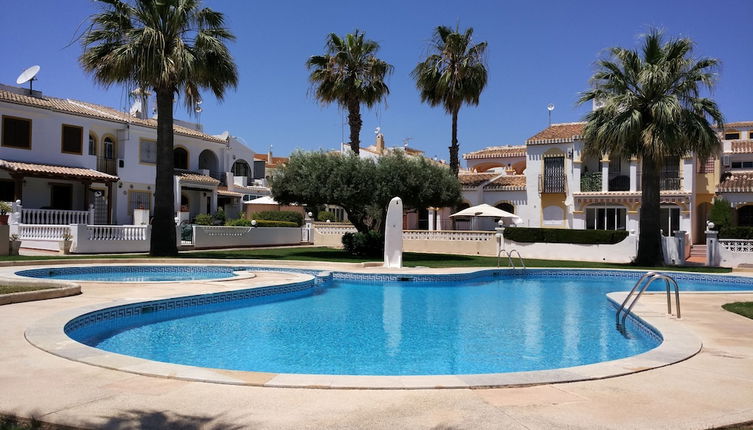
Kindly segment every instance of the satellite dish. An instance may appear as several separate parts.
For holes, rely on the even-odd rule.
[[[200,113],[204,110],[199,106],[198,106],[194,109],[196,113]]]
[[[202,99],[198,99],[196,102],[197,105],[201,105],[203,102],[203,100]]]
[[[30,86],[29,89],[31,93],[33,86],[33,81],[37,79],[35,77],[40,70],[40,65],[33,65],[22,72],[18,77],[16,81],[17,85],[21,85],[29,81]]]
[[[549,105],[548,103],[547,110],[551,112],[552,111],[556,108],[555,107],[554,105],[550,103]]]
[[[375,134],[379,134],[381,130],[381,127],[376,127],[375,131],[374,132]]]

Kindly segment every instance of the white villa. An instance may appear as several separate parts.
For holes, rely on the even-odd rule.
[[[639,226],[641,164],[637,158],[627,159],[606,155],[600,159],[586,157],[583,152],[582,132],[585,122],[553,124],[526,140],[525,145],[490,147],[463,155],[470,171],[460,174],[465,204],[470,206],[486,203],[519,215],[526,226],[583,229],[622,229],[638,232]],[[736,208],[738,225],[753,225],[753,122],[726,123],[723,135],[724,153],[722,160],[712,159],[703,162],[693,155],[668,160],[662,172],[661,185],[661,224],[664,235],[669,235],[678,230],[687,232],[692,243],[704,243],[706,223],[710,205],[716,195],[723,196]]]
[[[82,223],[91,224],[134,224],[134,210],[153,208],[156,152],[156,119],[147,117],[149,109],[145,99],[138,101],[128,113],[108,107],[71,99],[51,97],[35,91],[0,84],[0,201],[22,201],[25,223],[50,224]],[[175,211],[184,220],[203,213],[213,213],[222,207],[229,216],[238,216],[245,195],[264,194],[263,187],[254,186],[254,152],[226,131],[218,136],[204,133],[201,125],[182,121],[175,121]],[[45,219],[56,211],[84,212],[84,219]]]

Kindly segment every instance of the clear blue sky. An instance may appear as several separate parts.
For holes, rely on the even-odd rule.
[[[722,66],[714,96],[729,121],[753,120],[753,27],[753,0],[681,1],[634,0],[629,2],[597,1],[390,1],[209,1],[205,4],[226,14],[228,25],[238,38],[230,47],[241,73],[238,89],[230,91],[221,105],[207,95],[200,118],[208,133],[219,133],[227,129],[241,137],[257,152],[265,152],[271,143],[275,155],[286,155],[295,149],[335,149],[341,140],[341,115],[336,106],[322,107],[310,96],[305,61],[309,56],[322,53],[325,37],[330,32],[341,34],[359,29],[381,44],[380,57],[396,67],[388,82],[391,92],[385,107],[363,113],[362,143],[373,144],[375,126],[381,126],[389,146],[400,145],[404,138],[411,137],[410,145],[447,160],[450,137],[450,118],[443,110],[422,104],[409,73],[426,52],[432,32],[437,25],[474,26],[476,40],[488,42],[489,82],[478,107],[464,107],[460,114],[459,137],[462,153],[494,145],[520,144],[547,124],[547,103],[555,103],[553,122],[579,121],[588,108],[574,106],[579,92],[587,88],[595,59],[611,46],[636,47],[638,36],[652,26],[663,27],[668,35],[691,37],[696,43],[696,55],[720,58]],[[82,46],[71,42],[78,26],[99,8],[88,0],[48,0],[20,1],[0,0],[0,33],[1,49],[0,83],[15,85],[17,74],[34,63],[42,66],[35,88],[53,96],[74,98],[116,107],[129,104],[122,87],[100,88],[77,65]],[[188,115],[180,109],[175,116],[186,119]]]

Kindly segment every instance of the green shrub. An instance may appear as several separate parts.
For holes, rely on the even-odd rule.
[[[263,211],[261,212],[252,213],[250,217],[252,219],[261,220],[278,221],[282,221],[291,222],[298,226],[303,226],[303,216],[301,213],[293,211]]]
[[[719,231],[732,226],[733,222],[733,210],[729,202],[722,198],[716,198],[713,203],[708,216],[709,220],[715,224],[714,229]]]
[[[335,214],[329,211],[321,211],[317,216],[317,221],[321,221],[323,222],[329,220],[335,222],[333,221],[338,221],[338,220]]]
[[[239,226],[248,227],[252,225],[250,220],[243,218],[237,218],[239,219],[235,219],[227,220],[225,224],[227,226]]]
[[[0,215],[4,215],[12,211],[12,207],[9,203],[2,201],[0,201]]]
[[[195,217],[194,222],[195,224],[200,225],[212,225],[212,220],[213,222],[212,216],[208,214],[200,214]]]
[[[724,227],[720,229],[719,234],[719,239],[740,239],[753,240],[753,227],[740,226],[736,227]]]
[[[378,257],[383,255],[384,249],[384,235],[375,231],[370,231],[366,233],[357,232],[355,233],[345,233],[342,238],[344,249],[347,253],[354,256],[369,257]]]
[[[217,212],[213,215],[213,224],[216,225],[224,225],[226,221],[226,216],[224,211],[222,208],[218,208]]]
[[[624,230],[588,230],[566,229],[533,228],[521,227],[507,227],[504,231],[504,237],[509,240],[520,242],[562,243],[585,244],[613,244],[618,243],[625,239],[629,233]]]

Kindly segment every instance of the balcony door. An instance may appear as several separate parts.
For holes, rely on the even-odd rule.
[[[565,181],[564,156],[558,156],[556,157],[548,157],[544,158],[543,192],[548,193],[565,193]]]

